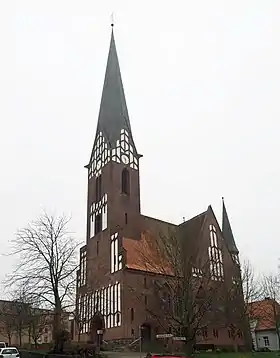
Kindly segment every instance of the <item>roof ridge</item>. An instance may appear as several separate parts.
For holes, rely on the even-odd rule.
[[[184,224],[188,223],[193,220],[201,216],[206,214],[208,209],[207,210],[199,214],[198,214],[191,218],[185,221],[180,224],[179,225],[179,226],[183,226]]]
[[[176,224],[171,222],[156,218],[146,215],[142,214],[140,215],[143,217],[157,221],[168,224],[175,226],[179,226]]]

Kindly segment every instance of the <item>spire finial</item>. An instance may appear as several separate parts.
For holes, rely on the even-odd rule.
[[[224,197],[222,197],[222,201],[224,202]]]
[[[112,12],[111,17],[111,26],[113,29],[114,25],[114,12]]]

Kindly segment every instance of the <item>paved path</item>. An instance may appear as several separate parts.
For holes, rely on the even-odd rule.
[[[140,358],[140,353],[138,352],[106,352],[108,351],[104,352],[110,358]],[[146,353],[142,353],[141,356],[143,358],[147,357],[146,356]]]

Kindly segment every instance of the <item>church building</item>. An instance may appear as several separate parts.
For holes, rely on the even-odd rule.
[[[87,167],[88,176],[87,217],[86,244],[80,249],[80,265],[77,275],[77,305],[78,319],[76,323],[76,340],[99,342],[121,342],[128,345],[141,335],[145,340],[155,340],[158,334],[172,333],[170,327],[160,324],[149,312],[148,306],[154,299],[154,286],[158,277],[162,275],[161,271],[156,272],[139,253],[140,247],[147,247],[149,239],[169,230],[178,230],[182,236],[190,238],[190,242],[201,242],[202,251],[209,257],[209,268],[213,282],[227,282],[231,285],[235,278],[240,278],[239,256],[224,203],[222,229],[219,225],[211,206],[195,217],[178,225],[143,215],[140,209],[139,161],[142,156],[138,151],[134,140],[124,92],[114,36],[113,27],[112,29],[110,45],[95,138]],[[212,344],[216,346],[233,345],[233,338],[240,346],[244,345],[242,328],[234,338],[229,329],[230,323],[220,326],[210,322],[204,329],[201,339],[202,344]],[[202,272],[201,267],[193,267],[193,276],[199,277]],[[149,259],[158,261],[157,252],[149,253]]]

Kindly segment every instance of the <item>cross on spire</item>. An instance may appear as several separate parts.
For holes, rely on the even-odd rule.
[[[112,12],[111,17],[111,27],[114,27],[114,12]]]

